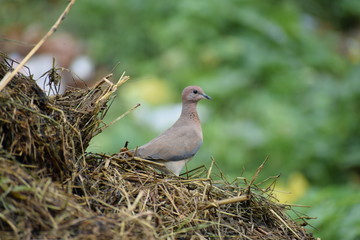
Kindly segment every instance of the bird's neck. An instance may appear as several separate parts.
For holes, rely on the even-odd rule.
[[[188,103],[186,102],[182,104],[182,111],[180,117],[181,118],[188,120],[193,121],[200,123],[200,120],[197,111],[196,106],[197,108],[197,104],[196,102],[192,102]]]

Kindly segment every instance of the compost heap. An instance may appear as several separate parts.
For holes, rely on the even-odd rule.
[[[293,220],[288,216],[289,206],[277,203],[273,198],[270,189],[262,189],[252,182],[245,179],[230,184],[225,179],[216,181],[211,178],[211,171],[204,168],[195,169],[180,177],[160,174],[142,160],[130,156],[123,151],[113,155],[109,155],[85,152],[90,140],[104,128],[102,120],[107,111],[114,93],[121,84],[112,84],[106,80],[92,89],[88,90],[73,89],[60,96],[48,97],[44,93],[31,78],[18,73],[0,93],[0,233],[1,239],[192,239],[227,238],[244,239],[314,239],[302,226],[307,224],[304,218]],[[13,68],[13,61],[2,54],[0,58],[0,79]],[[60,81],[55,69],[50,69],[47,75],[51,82]],[[125,77],[119,81],[126,81]]]

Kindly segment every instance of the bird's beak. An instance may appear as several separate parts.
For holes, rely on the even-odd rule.
[[[209,100],[213,99],[209,96],[205,94],[201,94],[203,97]]]

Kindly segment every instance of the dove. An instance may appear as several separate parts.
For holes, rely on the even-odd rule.
[[[178,176],[186,163],[191,160],[193,156],[197,153],[203,142],[203,135],[200,120],[197,111],[197,103],[203,99],[211,99],[211,97],[205,94],[203,90],[198,86],[187,86],[182,93],[182,110],[179,119],[168,129],[160,135],[144,145],[140,146],[134,152],[134,156],[164,164],[166,168],[160,169],[162,171],[166,173],[172,173]]]

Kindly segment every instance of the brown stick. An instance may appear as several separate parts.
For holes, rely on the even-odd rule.
[[[233,203],[246,201],[250,199],[250,196],[248,195],[241,195],[236,197],[225,199],[216,201],[209,204],[205,207],[205,209],[213,207],[217,207],[221,205],[229,204]]]
[[[255,181],[257,178],[259,174],[263,168],[265,164],[268,160],[269,156],[267,156],[263,162],[258,168],[250,183],[248,185],[247,194],[250,195],[250,190],[252,185]]]
[[[112,125],[124,117],[128,114],[135,109],[140,106],[140,104],[136,104],[136,105],[124,113],[108,124],[102,127],[96,131],[93,135],[94,136],[95,136],[100,133],[105,129]]]
[[[301,239],[297,233],[283,220],[284,219],[280,217],[274,210],[270,208],[270,210],[284,225],[298,238],[296,239]]]
[[[55,23],[42,39],[36,44],[26,56],[19,64],[14,70],[14,71],[6,73],[2,80],[0,82],[0,91],[6,87],[6,86],[12,79],[21,69],[25,64],[35,53],[43,44],[56,30],[70,10],[72,6],[76,1],[77,0],[71,0],[64,11],[63,12]]]

